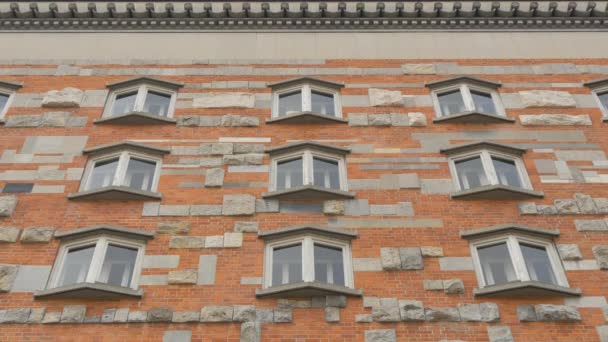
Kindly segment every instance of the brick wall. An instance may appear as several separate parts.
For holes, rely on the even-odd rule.
[[[605,260],[592,252],[594,247],[608,244],[606,222],[606,140],[602,113],[584,82],[608,76],[608,60],[454,60],[432,61],[382,60],[325,60],[312,64],[98,65],[78,64],[0,65],[0,80],[22,83],[7,114],[0,138],[0,187],[13,183],[33,183],[30,193],[3,194],[2,203],[9,205],[0,223],[4,240],[0,249],[0,263],[19,267],[5,269],[6,292],[0,295],[0,340],[52,340],[177,341],[256,340],[247,335],[260,328],[263,341],[378,341],[439,340],[498,341],[501,334],[519,341],[591,341],[608,339]],[[582,297],[566,298],[562,296],[503,298],[475,298],[472,291],[478,286],[467,241],[459,237],[459,231],[513,222],[561,231],[556,245],[577,245],[581,255],[563,261],[570,287],[582,289]],[[315,224],[358,231],[352,246],[355,287],[363,290],[363,297],[340,298],[256,299],[255,290],[262,287],[264,245],[255,232],[240,232],[244,221],[262,231],[301,224]],[[33,292],[44,288],[61,243],[50,234],[98,224],[110,224],[157,233],[147,245],[141,280],[143,299],[34,299]],[[268,156],[239,160],[237,151],[254,151],[299,140],[313,140],[353,149],[347,160],[349,190],[356,193],[355,199],[346,201],[344,213],[324,213],[320,203],[278,203],[261,199],[269,189]],[[163,195],[162,201],[70,201],[66,195],[77,192],[87,159],[82,149],[127,139],[171,149],[164,158],[158,191]],[[450,200],[452,181],[446,158],[439,149],[479,140],[488,140],[528,148],[523,158],[533,189],[544,192],[544,198],[527,200]],[[138,76],[150,76],[186,84],[178,92],[174,125],[130,126],[93,124],[101,116],[107,93],[106,84]],[[265,84],[305,75],[346,84],[342,91],[343,113],[348,122],[317,125],[269,124],[271,91]],[[515,123],[477,124],[432,123],[435,115],[426,83],[457,75],[468,75],[503,83],[499,91],[507,114]],[[165,322],[180,315],[196,320],[201,307],[255,305],[258,323]],[[382,269],[381,248],[423,246],[423,269],[388,271]],[[427,309],[425,322],[379,322],[373,311],[391,309],[397,300],[418,300]],[[521,322],[525,305],[561,304],[579,312],[581,320]],[[525,96],[525,90],[564,91],[575,106],[526,107]],[[213,92],[212,101],[223,101],[222,93],[252,94],[254,104],[245,108],[198,108],[196,100]],[[72,107],[42,107],[47,91],[77,88],[84,92]],[[234,216],[223,212],[227,195],[253,195],[256,213]],[[401,104],[371,106],[370,89],[397,91],[404,96]],[[483,304],[499,311],[499,316],[464,322],[469,304]],[[556,125],[549,119],[531,125],[523,115],[577,115],[577,121]],[[167,284],[179,270],[197,270],[197,284]],[[205,187],[205,176],[209,168],[222,168],[225,173],[221,187]],[[398,126],[384,113],[416,118],[417,125]],[[194,237],[206,237],[200,248],[170,248]],[[33,227],[50,227],[33,243],[27,243],[26,232]],[[60,312],[84,324],[54,324]],[[429,280],[441,281],[446,290],[432,291]],[[210,154],[206,149],[222,143],[223,153]],[[138,322],[159,314],[161,322]],[[465,290],[449,290],[454,283]],[[593,203],[591,210],[580,203]],[[432,308],[445,308],[439,315]]]

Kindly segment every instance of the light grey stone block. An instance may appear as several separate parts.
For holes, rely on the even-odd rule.
[[[383,269],[388,271],[401,270],[401,262],[400,253],[398,248],[381,248],[381,264]]]
[[[127,322],[129,310],[128,308],[120,308],[115,311],[114,319],[113,322],[122,323],[123,323]]]
[[[10,217],[13,213],[15,210],[18,201],[16,196],[1,196],[0,199],[0,217]]]
[[[337,307],[326,307],[325,310],[325,318],[326,322],[331,322],[329,323],[335,322],[339,322],[340,320],[340,309]]]
[[[448,194],[453,191],[453,183],[451,179],[421,179],[421,189],[422,193],[427,194]]]
[[[220,168],[211,168],[213,169],[209,169],[206,171],[205,182],[205,187],[220,187],[223,185],[224,179],[224,170]]]
[[[233,147],[233,153],[236,154],[250,154],[248,153],[263,154],[264,152],[264,145],[260,144],[240,144],[236,143]]]
[[[42,115],[41,126],[54,127],[65,127],[69,118],[71,114],[70,112],[48,112]]]
[[[392,91],[380,89],[370,88],[368,91],[369,101],[370,105],[374,107],[379,106],[403,106],[404,102],[402,93],[399,91]]]
[[[168,276],[166,275],[142,275],[141,277],[140,275],[139,285],[156,286],[161,286],[168,285]]]
[[[218,216],[222,214],[222,205],[191,205],[190,208],[190,215],[193,216]]]
[[[380,330],[365,330],[365,342],[397,342],[396,333],[394,329],[384,329]]]
[[[222,214],[227,216],[246,215],[253,215],[255,212],[255,197],[251,195],[224,195]]]
[[[444,281],[442,280],[424,280],[423,283],[424,290],[429,291],[444,291]]]
[[[460,321],[460,317],[458,309],[449,307],[426,307],[425,310],[425,319],[428,321],[442,321],[453,322]]]
[[[498,305],[494,303],[480,303],[479,306],[480,306],[481,320],[481,321],[486,322],[496,322],[500,320],[500,314]]]
[[[538,172],[542,174],[557,174],[557,168],[554,160],[546,159],[536,159],[538,160],[534,160],[535,165]]]
[[[160,208],[160,203],[156,202],[145,202],[143,206],[142,215],[143,216],[158,216]]]
[[[326,299],[326,306],[331,307],[336,307],[343,308],[347,307],[347,301],[346,296],[338,295],[333,295],[331,296],[327,296]]]
[[[173,316],[173,312],[170,308],[164,307],[157,307],[159,308],[154,308],[148,311],[147,318],[147,322],[171,322]]]
[[[370,314],[356,314],[355,317],[355,322],[360,323],[372,323],[373,321],[373,316]]]
[[[608,226],[605,220],[574,220],[574,221],[577,231],[608,231]]]
[[[169,248],[174,248],[179,249],[183,248],[194,249],[203,248],[205,245],[205,237],[187,236],[175,236],[171,238],[169,244]]]
[[[84,96],[84,92],[79,89],[71,87],[67,87],[61,90],[52,90],[47,92],[44,96],[42,100],[42,106],[55,108],[60,107],[80,107]]]
[[[405,189],[409,189],[420,188],[420,181],[417,174],[413,173],[415,174],[399,174],[398,176],[399,184],[399,188]]]
[[[86,315],[86,306],[82,305],[73,305],[69,306],[65,306],[61,315],[61,323],[82,323]]]
[[[344,215],[346,206],[344,201],[338,200],[329,200],[323,202],[323,213],[327,215]]]
[[[168,284],[196,284],[197,282],[198,275],[196,270],[188,269],[186,270],[176,270],[168,272]]]
[[[216,155],[229,155],[233,153],[233,144],[231,143],[213,143],[211,146],[211,153],[209,154]]]
[[[404,74],[436,74],[437,72],[434,64],[402,64],[401,68]]]
[[[598,213],[598,210],[592,197],[588,195],[581,193],[575,193],[574,198],[579,209],[581,214],[594,214]]]
[[[42,307],[43,308],[32,308],[29,315],[27,323],[34,324],[41,323],[43,319],[46,312],[46,308]]]
[[[12,243],[16,242],[20,232],[20,228],[16,227],[0,227],[0,243]]]
[[[421,251],[419,247],[403,247],[399,248],[399,252],[401,261],[401,269],[408,270],[420,270],[424,268],[423,258],[422,257]]]
[[[518,205],[519,210],[521,215],[534,215],[538,214],[536,204],[533,202],[519,202]]]
[[[397,299],[391,298],[381,298],[378,306],[372,307],[372,314],[374,321],[379,322],[399,322],[401,319],[399,303]]]
[[[101,323],[111,323],[114,321],[114,317],[116,312],[116,309],[112,308],[110,309],[105,309],[101,317]]]
[[[390,114],[369,114],[368,117],[369,125],[372,126],[390,126],[391,124],[391,118]]]
[[[42,117],[39,115],[10,115],[5,123],[5,127],[40,127],[42,124]]]
[[[481,312],[479,304],[458,304],[457,307],[461,320],[467,322],[481,322]]]
[[[469,257],[443,257],[439,258],[440,266],[440,271],[463,271],[474,270],[472,259]]]
[[[597,150],[556,150],[555,153],[556,156],[559,161],[595,161],[606,160],[605,152]]]
[[[446,294],[460,294],[464,293],[464,284],[462,280],[460,279],[450,279],[448,280],[444,280],[444,290]]]
[[[10,292],[32,292],[45,289],[51,272],[51,266],[24,265],[20,265],[12,287]],[[0,273],[1,275],[1,268]]]
[[[224,246],[224,236],[220,235],[216,236],[209,236],[205,237],[205,248],[223,248]]]
[[[538,320],[536,314],[535,310],[533,305],[519,305],[516,311],[519,321],[524,322],[534,322]]]
[[[538,214],[545,215],[553,215],[557,214],[557,209],[555,206],[549,205],[537,205],[536,208],[538,212]]]
[[[381,262],[379,258],[353,258],[353,269],[355,272],[366,271],[381,271],[383,270]]]
[[[423,127],[427,125],[427,119],[425,114],[424,113],[416,112],[410,112],[412,113],[408,113],[409,122],[409,126],[414,127]]]
[[[600,342],[608,342],[608,325],[603,325],[601,326],[597,326],[596,329],[599,339]]]
[[[187,311],[185,312],[173,312],[172,321],[174,323],[184,323],[199,322],[200,318],[200,312],[196,311]]]
[[[605,296],[582,296],[580,297],[571,297],[565,298],[564,303],[565,305],[578,308],[599,308],[603,309],[608,308],[608,304]]]
[[[579,209],[577,205],[575,200],[565,199],[558,199],[554,201],[554,204],[559,214],[577,214],[579,213]]]
[[[163,332],[163,342],[191,342],[192,335],[192,331],[188,330],[168,330]]]
[[[421,248],[420,246],[421,253],[423,257],[443,257],[444,255],[443,249],[442,247],[432,246],[422,246]]]
[[[380,299],[376,297],[366,296],[364,296],[363,299],[363,303],[362,303],[364,308],[372,308],[380,305]]]
[[[223,164],[233,166],[261,165],[263,164],[264,158],[264,154],[248,153],[249,154],[228,155],[224,155],[222,160]],[[245,171],[240,171],[243,172]]]
[[[88,136],[31,136],[26,138],[25,142],[21,151],[24,154],[63,154],[61,155],[73,154],[78,155],[82,153],[88,139]]]
[[[202,322],[232,322],[233,316],[233,306],[207,306],[201,309],[200,320]]]
[[[558,250],[562,260],[582,260],[582,255],[578,245],[574,244],[558,244]]]
[[[238,322],[243,322],[256,321],[256,310],[255,306],[251,305],[235,305],[233,308],[233,321]]]
[[[261,285],[262,283],[262,278],[260,277],[241,277],[240,285]]]
[[[288,323],[293,321],[293,309],[290,307],[280,307],[276,309],[274,309],[274,314],[273,312],[274,318],[274,323]]]
[[[243,240],[243,234],[241,233],[235,233],[225,232],[224,235],[223,239],[224,245],[223,247],[228,248],[237,248],[242,246]]]
[[[188,234],[190,227],[190,222],[182,222],[174,221],[168,222],[158,222],[156,232],[160,234]]]
[[[193,108],[255,108],[255,95],[248,93],[240,93],[236,92],[234,93],[210,93],[200,94],[194,98],[192,104]]]
[[[510,327],[506,326],[487,326],[489,342],[515,342],[515,341],[512,335]]]
[[[592,247],[592,251],[595,257],[600,268],[600,269],[604,270],[608,269],[608,246],[606,245],[597,245],[599,246],[594,246]]]
[[[198,279],[197,284],[200,285],[213,285],[215,282],[215,277],[217,261],[217,255],[199,255]]]
[[[345,215],[352,216],[366,216],[370,214],[370,209],[369,205],[368,200],[364,199],[358,200],[349,200],[345,201]]]
[[[534,307],[538,321],[581,321],[581,316],[577,309],[573,307],[564,305],[544,304],[538,304],[534,306]]]
[[[0,314],[0,323],[27,323],[28,320],[31,313],[31,308],[16,308],[14,309],[7,309],[2,316]]]
[[[254,322],[245,322],[241,324],[240,342],[262,342],[261,336],[262,330],[261,323],[253,321]]]
[[[274,320],[274,310],[272,309],[258,309],[260,308],[256,309],[256,320],[257,322],[266,323],[272,323]]]
[[[21,236],[21,243],[45,243],[50,241],[56,228],[50,227],[35,227],[31,228],[25,228]]]
[[[425,312],[423,304],[421,301],[411,300],[399,300],[400,315],[402,321],[425,321]]]
[[[59,323],[61,318],[61,312],[46,312],[42,321],[42,324],[50,324]]]
[[[128,315],[128,317],[127,321],[130,323],[141,323],[146,322],[147,318],[147,312],[145,311],[130,311]]]
[[[548,126],[563,125],[578,126],[582,125],[584,126],[588,126],[592,124],[591,118],[587,115],[576,115],[554,114],[542,114],[538,115],[520,115],[519,117],[520,121],[523,126]]]
[[[190,206],[188,205],[160,205],[159,212],[159,216],[189,216],[190,212]]]
[[[257,233],[259,229],[259,224],[258,222],[238,221],[239,222],[235,222],[234,229],[235,232],[246,233]]]
[[[528,108],[537,107],[575,107],[576,103],[573,97],[570,93],[563,91],[534,90],[533,90],[528,91],[520,91],[519,94],[524,107]]]
[[[603,214],[608,214],[608,198],[595,198],[593,199],[597,209],[598,209],[598,213]]]

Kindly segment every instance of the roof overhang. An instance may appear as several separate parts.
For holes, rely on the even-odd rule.
[[[140,240],[149,240],[154,238],[155,233],[146,231],[110,225],[96,225],[94,226],[85,227],[67,231],[55,231],[54,237],[58,239],[77,239],[85,237],[89,237],[103,235],[110,235]]]
[[[486,185],[450,193],[451,198],[456,199],[468,199],[475,200],[479,199],[492,200],[516,200],[532,198],[543,198],[545,193],[541,192],[507,185]]]
[[[292,143],[266,149],[265,152],[272,156],[272,155],[276,155],[300,151],[303,150],[315,150],[328,153],[340,155],[345,155],[351,152],[350,148],[341,147],[327,144],[320,143],[312,141],[301,141],[299,142]]]
[[[119,151],[129,150],[143,153],[148,154],[160,156],[170,153],[170,149],[153,146],[145,144],[128,141],[121,141],[123,142],[112,143],[100,145],[94,147],[88,148],[83,150],[83,154],[88,155],[96,155],[107,154]]]
[[[175,124],[177,120],[161,116],[144,112],[129,112],[129,113],[118,115],[114,115],[92,121],[96,124],[101,124],[132,125],[154,125],[171,124]]]
[[[477,288],[473,290],[474,297],[508,297],[549,296],[581,296],[582,292],[580,288],[572,288],[546,283],[535,281],[516,282],[518,281],[504,284],[495,285],[482,288]]]
[[[128,87],[135,85],[144,84],[149,84],[169,89],[176,90],[184,86],[185,84],[156,78],[150,77],[138,77],[136,78],[131,78],[126,80],[115,82],[109,83],[105,86],[111,90],[118,89]]]
[[[344,240],[351,240],[357,238],[358,234],[356,232],[342,229],[321,227],[317,225],[302,225],[298,226],[294,226],[258,232],[258,237],[263,240],[273,240],[300,235],[311,234]]]
[[[493,150],[510,154],[521,155],[525,153],[527,149],[520,148],[515,146],[488,141],[480,141],[458,145],[447,148],[441,149],[440,152],[447,155],[452,155],[474,151],[486,149]]]
[[[143,298],[143,290],[141,289],[135,290],[128,288],[101,283],[80,283],[54,288],[36,291],[33,296],[38,299],[56,298],[71,299],[109,299],[132,298]]]
[[[451,123],[479,124],[507,123],[513,123],[516,121],[513,119],[505,116],[475,111],[470,111],[468,112],[459,113],[448,115],[442,116],[438,118],[433,119],[433,123],[444,123],[442,122]]]
[[[295,187],[287,189],[275,191],[263,194],[262,197],[266,199],[298,200],[320,200],[343,199],[351,199],[355,197],[355,193],[336,189],[327,188],[311,185],[304,185],[306,186]]]
[[[425,86],[431,89],[446,87],[457,84],[467,84],[480,86],[485,88],[496,89],[502,86],[502,83],[487,80],[475,77],[467,76],[458,76],[432,82],[425,83]]]
[[[75,193],[71,193],[68,195],[68,199],[73,200],[126,200],[138,200],[142,201],[151,200],[158,200],[162,199],[162,194],[138,189],[131,188],[126,186],[109,186],[101,188],[83,191]]]
[[[299,283],[288,284],[270,287],[265,289],[256,289],[256,297],[277,297],[281,298],[290,297],[301,297],[326,296],[331,295],[362,296],[362,290],[354,289],[338,285],[313,282],[301,282]]]
[[[484,238],[490,236],[513,233],[536,236],[541,236],[547,238],[554,238],[559,236],[560,234],[559,230],[555,230],[532,227],[526,225],[516,224],[502,224],[488,227],[478,228],[470,230],[461,231],[460,234],[461,238],[468,239]]]

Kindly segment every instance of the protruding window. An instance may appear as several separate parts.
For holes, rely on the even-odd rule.
[[[154,234],[125,228],[108,226],[94,226],[67,232],[54,234],[57,238],[62,240],[57,258],[46,290],[39,291],[35,296],[40,297],[115,297],[130,296],[141,297],[142,293],[138,288],[138,283],[145,251],[146,240],[153,238]]]
[[[110,91],[102,119],[95,122],[97,123],[136,124],[149,124],[170,123],[174,122],[173,117],[178,89],[184,85],[178,83],[146,77],[143,77],[115,83],[108,85]]]
[[[300,226],[296,227],[285,228],[259,233],[260,237],[266,240],[264,289],[258,292],[258,296],[275,295],[283,295],[320,294],[341,293],[353,295],[358,295],[357,291],[353,289],[353,274],[350,247],[350,240],[357,236],[351,232],[324,228],[313,226]]]
[[[589,87],[592,90],[597,103],[604,116],[604,121],[608,121],[608,78],[585,83],[585,86]]]
[[[303,195],[302,191],[308,193],[307,198],[311,199],[315,197],[315,192],[322,197],[342,196],[353,197],[347,190],[346,168],[344,156],[350,150],[342,148],[310,142],[304,142],[282,146],[266,151],[271,154],[271,176],[270,193],[264,196],[269,197],[277,195],[277,198],[286,198],[297,193],[296,197]]]
[[[127,142],[125,143],[113,144],[86,150],[85,153],[91,155],[82,180],[79,193],[71,195],[71,198],[110,199],[110,192],[114,192],[117,199],[134,199],[140,197],[158,197],[157,190],[162,159],[162,155],[168,153],[168,150]]]
[[[542,197],[541,193],[534,192],[531,185],[521,155],[525,150],[506,145],[486,142],[468,144],[442,150],[442,152],[448,155],[450,168],[457,192],[452,194],[452,197],[489,198],[511,198],[525,196]]]
[[[15,92],[23,86],[12,82],[0,81],[0,120],[3,120],[15,96]]]
[[[557,251],[552,240],[560,232],[518,225],[502,225],[462,232],[461,236],[469,240],[474,263],[478,278],[479,287],[476,291],[476,295],[487,295],[501,293],[523,294],[535,292],[541,292],[552,293],[559,292],[570,295],[578,295],[578,289],[570,289]]]
[[[273,90],[273,97],[272,118],[266,122],[270,123],[279,122],[301,123],[346,122],[342,117],[342,113],[340,95],[340,90],[343,86],[342,84],[306,77],[297,79],[276,83],[269,85]]]
[[[427,84],[430,89],[437,117],[434,122],[484,123],[509,122],[513,122],[514,120],[507,118],[499,95],[496,89],[502,85],[497,83],[470,77],[458,77]]]

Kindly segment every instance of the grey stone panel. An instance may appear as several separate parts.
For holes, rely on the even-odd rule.
[[[160,203],[156,202],[145,202],[143,206],[142,212],[142,216],[158,216],[160,208]]]
[[[522,322],[534,322],[538,320],[536,314],[536,312],[533,305],[519,305],[516,312],[517,314],[518,319]]]
[[[10,292],[32,292],[45,289],[51,270],[51,266],[20,265]],[[1,275],[1,268],[0,273]]]
[[[353,258],[353,269],[355,272],[366,271],[381,271],[383,270],[382,265],[380,259],[376,258]]]
[[[419,247],[402,247],[404,248],[399,248],[399,252],[401,261],[401,269],[406,270],[420,270],[424,268],[424,265],[422,256],[421,251]]]
[[[449,322],[453,322],[460,321],[460,315],[458,309],[449,307],[426,307],[425,310],[425,316],[427,321],[432,321],[436,322],[438,321]]]
[[[489,342],[515,342],[511,332],[510,327],[506,326],[487,326]]]
[[[116,309],[112,308],[113,309],[105,309],[101,317],[101,323],[111,323],[114,321],[114,317],[116,312]]]
[[[608,246],[604,245],[597,245],[599,246],[594,246],[592,247],[592,251],[596,259],[599,266],[601,270],[607,270],[608,268]]]
[[[460,294],[464,293],[464,284],[462,280],[460,279],[450,279],[448,280],[444,280],[443,284],[444,286],[444,290],[446,294]]]
[[[253,215],[255,212],[255,197],[251,195],[225,195],[224,198],[222,210],[222,214],[227,216],[242,215]]]
[[[381,298],[380,301],[379,306],[372,307],[372,314],[374,321],[379,322],[397,322],[401,321],[400,309],[398,301],[396,299],[388,298]]]
[[[555,154],[558,160],[569,161],[589,161],[606,160],[605,152],[596,150],[592,151],[586,150],[556,150]]]
[[[277,200],[272,200],[256,199],[255,204],[255,211],[259,213],[266,213],[279,212],[279,201]]]
[[[117,309],[114,316],[114,322],[119,322],[123,323],[127,322],[129,310],[128,308],[119,308],[121,309]]]
[[[577,231],[608,231],[608,226],[605,220],[574,220],[574,221]]]
[[[197,285],[213,285],[215,282],[215,277],[217,261],[217,255],[200,255],[199,258],[198,274],[198,278]]]
[[[154,286],[159,286],[168,285],[168,276],[166,275],[142,275],[141,277],[140,275],[139,285]]]
[[[78,155],[82,153],[88,139],[88,136],[35,136],[31,137],[27,137],[20,153],[33,154],[74,154]]]
[[[50,241],[56,228],[50,227],[34,227],[32,228],[26,228],[23,232],[21,238],[21,243],[45,243]]]
[[[438,228],[443,227],[443,221],[440,219],[434,219],[396,218],[357,218],[339,217],[328,220],[328,224],[330,228],[362,228],[371,229],[394,228]]]
[[[440,268],[441,271],[470,271],[474,270],[472,259],[469,257],[443,257],[439,258]]]
[[[31,313],[31,308],[17,308],[13,309],[1,310],[5,313],[0,316],[0,323],[27,323]]]
[[[396,333],[394,329],[384,329],[380,330],[365,330],[365,342],[397,342]]]
[[[325,310],[325,318],[326,322],[331,322],[329,323],[335,322],[339,322],[340,320],[340,309],[337,307],[326,307]]]
[[[454,191],[454,187],[453,183],[451,179],[420,179],[421,185],[421,190],[423,194],[448,194]]]
[[[538,321],[580,321],[581,319],[580,314],[576,308],[570,306],[549,304],[538,304],[534,306],[534,307]]]
[[[356,314],[355,317],[355,322],[358,323],[372,323],[373,321],[373,316],[370,314]]]
[[[184,323],[199,322],[200,318],[200,312],[198,311],[188,311],[186,312],[173,312],[172,321],[174,323]]]
[[[422,246],[421,248],[420,246],[421,252],[423,257],[443,257],[444,255],[443,249],[442,247],[430,246]]]
[[[163,342],[191,342],[192,335],[192,331],[186,330],[168,330],[163,332]]]
[[[164,307],[160,307],[158,308],[154,308],[148,311],[147,318],[147,322],[171,322],[173,315],[173,311],[169,308]]]
[[[127,321],[130,323],[141,323],[146,322],[147,318],[147,312],[145,311],[130,311],[128,315],[128,317]]]
[[[559,244],[557,245],[560,256],[562,260],[572,261],[573,260],[582,260],[582,255],[578,245],[574,244]]]
[[[424,280],[423,283],[424,290],[429,291],[444,291],[444,281],[442,280]]]
[[[596,329],[600,342],[608,342],[608,325],[604,325],[600,326],[597,326]]]
[[[12,243],[16,242],[20,232],[20,228],[16,227],[0,227],[0,243]]]
[[[204,248],[205,244],[205,237],[185,236],[175,236],[171,238],[169,244],[169,248],[186,248],[193,249]]]
[[[202,322],[232,322],[233,318],[233,306],[207,306],[201,309],[200,320]]]
[[[159,212],[159,216],[189,216],[190,212],[190,206],[188,205],[160,205]]]
[[[381,264],[383,269],[389,271],[401,270],[401,262],[400,253],[398,248],[381,248]]]
[[[61,312],[46,312],[43,318],[42,323],[43,324],[50,324],[59,323],[61,318]]]
[[[42,307],[44,308],[32,308],[29,315],[27,323],[33,324],[40,323],[41,323],[43,319],[46,312],[46,308]]]
[[[157,227],[156,232],[160,234],[187,234],[190,230],[190,222],[180,222],[174,221],[168,222],[157,222]],[[191,210],[192,212],[192,207]]]
[[[196,284],[197,282],[198,275],[196,270],[189,269],[187,270],[173,270],[168,273],[168,284]]]
[[[425,321],[425,312],[422,301],[410,300],[399,300],[400,315],[402,321]]]
[[[233,308],[233,321],[238,322],[245,322],[252,321],[252,322],[256,321],[256,310],[255,306],[251,305],[235,305]]]
[[[191,205],[190,208],[190,215],[193,216],[218,216],[222,214],[222,205]]]
[[[238,221],[240,222],[235,222],[234,229],[235,232],[246,233],[257,233],[259,229],[259,224],[260,223],[256,222]]]
[[[3,196],[1,197],[0,198],[0,217],[9,217],[12,215],[16,208],[18,201],[17,197],[15,196]]]
[[[261,337],[262,329],[260,322],[246,322],[241,325],[241,329],[240,342],[260,342],[262,341]]]
[[[86,315],[86,306],[82,305],[73,305],[69,306],[65,306],[61,315],[61,323],[82,323]]]
[[[345,200],[345,215],[352,216],[366,216],[370,215],[370,207],[367,199],[360,199],[356,200]]]
[[[205,182],[205,187],[220,187],[223,185],[224,179],[224,170],[220,168],[211,168],[213,169],[209,169],[206,171]]]

